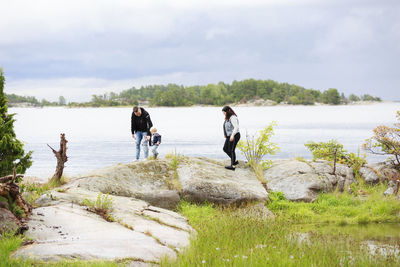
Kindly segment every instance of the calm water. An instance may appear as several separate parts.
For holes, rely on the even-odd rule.
[[[18,138],[25,142],[25,149],[34,151],[33,156],[34,162],[31,168],[27,171],[26,175],[47,178],[55,171],[56,159],[46,143],[58,150],[60,133],[66,133],[69,160],[66,165],[65,174],[71,175],[110,165],[132,161],[135,154],[135,147],[130,131],[131,108],[9,108],[10,113],[16,113],[15,130]],[[386,103],[384,104],[348,106],[287,106],[265,107],[239,107],[235,109],[240,121],[240,128],[243,139],[247,131],[251,135],[273,121],[278,123],[273,140],[282,150],[272,158],[292,158],[298,156],[312,158],[311,153],[305,148],[304,143],[311,141],[326,141],[333,138],[339,140],[348,151],[355,152],[360,148],[364,140],[372,135],[372,129],[378,125],[393,125],[396,121],[395,114],[400,108],[400,103]],[[220,107],[193,107],[191,108],[148,108],[153,122],[158,129],[163,139],[159,150],[161,156],[176,151],[187,156],[202,156],[216,158],[227,158],[222,151],[224,141],[222,129],[223,116]],[[378,161],[384,158],[369,156],[369,161]]]

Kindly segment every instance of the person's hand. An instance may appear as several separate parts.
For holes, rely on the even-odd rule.
[[[135,134],[132,134],[132,138],[135,139]]]
[[[158,142],[156,143],[157,147],[160,143]]]
[[[231,141],[229,142],[233,142],[234,140],[234,136],[231,136],[229,140]]]

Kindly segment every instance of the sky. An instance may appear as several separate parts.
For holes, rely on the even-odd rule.
[[[334,87],[346,94],[370,94],[388,100],[400,100],[400,0],[228,0],[181,0],[107,0],[0,0],[0,63],[6,78],[5,92],[56,101],[61,94],[68,101],[88,101],[94,93],[116,92],[145,85],[174,83],[186,85],[204,85],[221,81],[228,83],[249,78],[286,82],[323,91]]]

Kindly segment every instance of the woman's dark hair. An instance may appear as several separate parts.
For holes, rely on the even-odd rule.
[[[222,111],[226,112],[225,116],[225,120],[229,120],[232,115],[238,116],[236,114],[230,106],[224,106],[222,109]]]

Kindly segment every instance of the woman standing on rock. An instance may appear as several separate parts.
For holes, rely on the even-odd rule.
[[[239,124],[238,118],[232,108],[228,106],[224,106],[222,110],[225,117],[223,128],[224,132],[225,142],[223,150],[231,159],[231,165],[224,167],[227,169],[234,171],[238,162],[236,159],[235,149],[237,144],[240,139]]]

